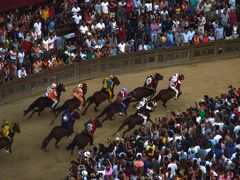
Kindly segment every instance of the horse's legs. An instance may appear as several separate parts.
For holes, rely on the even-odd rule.
[[[55,146],[57,148],[59,148],[58,144],[61,139],[60,137],[60,139],[56,139]]]
[[[133,127],[128,126],[128,129],[123,132],[123,139],[126,133],[133,129]]]
[[[108,116],[106,116],[101,122],[101,123],[105,122],[108,118]]]
[[[163,102],[162,106],[163,105],[166,109],[167,108],[166,103],[167,102]]]
[[[75,149],[75,144],[73,144],[71,149],[71,153],[73,156],[74,147]]]
[[[28,118],[29,119],[37,112],[39,111],[36,109],[35,109]]]
[[[94,109],[97,113],[99,110],[97,108],[100,104],[101,103],[96,103],[95,107],[94,108]]]
[[[89,107],[92,103],[89,102],[87,106],[84,110],[82,114],[83,115],[85,115],[86,112]]]

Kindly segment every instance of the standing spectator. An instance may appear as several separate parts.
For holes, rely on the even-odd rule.
[[[157,24],[155,19],[154,19],[151,24],[150,26],[151,28],[151,40],[154,44],[156,41],[157,34],[158,28],[158,24]]]
[[[181,31],[181,28],[178,28],[177,32],[175,32],[175,42],[176,46],[182,46],[183,38]]]
[[[185,29],[184,32],[182,32],[183,45],[189,45],[189,41],[187,29]]]
[[[121,41],[118,45],[118,49],[120,54],[121,54],[125,53],[125,49],[126,43],[125,45],[124,41]]]
[[[42,35],[42,22],[41,24],[40,19],[36,19],[38,20],[34,23],[33,28],[34,26],[34,32],[38,35],[36,36],[40,39]]]
[[[202,43],[208,43],[209,42],[209,38],[207,32],[205,32],[203,38],[202,39]]]
[[[195,32],[192,27],[191,27],[189,31],[188,32],[188,40],[192,45],[192,41],[195,34]]]
[[[25,62],[24,58],[25,60],[25,53],[22,48],[21,48],[19,52],[18,53],[17,58],[18,56],[18,63],[21,65],[23,65]]]
[[[223,27],[226,27],[229,21],[229,14],[228,16],[226,9],[225,11],[224,9],[223,14],[221,14],[221,23]]]
[[[205,15],[206,19],[209,19],[210,15],[210,10],[211,12],[212,4],[208,1],[210,0],[208,0],[204,3],[203,8],[204,6],[204,17]]]
[[[110,0],[109,5],[109,12],[110,18],[114,18],[113,17],[115,18],[116,16],[117,4],[116,0]]]
[[[81,12],[77,12],[77,14],[72,16],[74,21],[76,25],[79,25],[82,20],[82,17],[80,13]]]
[[[18,78],[23,78],[27,77],[27,75],[25,67],[22,66],[18,71]]]
[[[109,4],[107,0],[103,0],[103,2],[101,4],[101,9],[104,17],[107,17],[109,13]]]
[[[77,3],[75,3],[71,10],[72,14],[72,16],[74,16],[78,14],[81,10]]]
[[[215,34],[216,40],[222,40],[224,37],[224,30],[223,26],[219,23],[219,24],[215,29]]]

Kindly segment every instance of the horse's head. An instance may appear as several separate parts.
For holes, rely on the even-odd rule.
[[[72,117],[76,120],[80,119],[80,114],[76,111],[74,111],[72,116],[74,116]]]
[[[102,127],[102,123],[97,119],[95,119],[94,122],[96,128]]]
[[[180,73],[179,76],[179,80],[181,81],[185,79],[184,75]]]
[[[158,81],[163,80],[163,76],[161,74],[157,73],[155,75],[154,81]]]
[[[83,85],[82,89],[84,94],[84,96],[87,92],[87,84],[86,83],[82,83]]]
[[[12,127],[12,130],[15,132],[20,133],[21,132],[20,127],[18,123],[14,123]]]
[[[59,93],[64,92],[66,91],[66,88],[64,84],[63,83],[59,83],[57,86],[57,93],[61,94]]]
[[[113,79],[114,84],[118,86],[119,84],[120,86],[120,81],[115,75]]]

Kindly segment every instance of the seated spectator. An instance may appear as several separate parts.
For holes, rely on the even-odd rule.
[[[206,31],[202,39],[202,43],[208,43],[209,42],[209,38],[207,33]]]

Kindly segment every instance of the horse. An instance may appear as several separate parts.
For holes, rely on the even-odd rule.
[[[120,104],[116,102],[114,102],[110,104],[106,107],[104,109],[101,114],[96,117],[96,119],[98,119],[104,115],[106,114],[105,118],[100,122],[102,123],[108,119],[112,120],[115,113],[119,113],[122,112],[122,108]],[[133,94],[129,93],[129,97],[128,97],[124,100],[123,101],[124,105],[125,103],[126,109],[127,111],[127,107],[128,108],[131,101],[132,95]],[[127,114],[126,111],[125,114]]]
[[[18,123],[14,123],[12,127],[12,130],[9,134],[10,139],[9,139],[6,137],[0,137],[0,149],[6,148],[7,151],[8,149],[10,154],[12,151],[11,149],[13,141],[15,134],[15,133],[19,133],[21,132],[20,127]]]
[[[56,140],[55,145],[56,148],[59,148],[58,144],[61,139],[66,136],[67,136],[67,129],[63,128],[65,127],[60,126],[56,126],[54,127],[53,127],[51,131],[47,137],[45,138],[42,144],[42,145],[41,149],[45,151],[47,150],[47,147],[50,141],[54,138]],[[74,112],[73,115],[74,120],[71,125],[72,127],[73,128],[75,121],[76,120],[80,118],[80,116],[78,112]]]
[[[60,113],[66,110],[67,109],[73,109],[71,110],[78,109],[80,105],[80,104],[79,100],[75,97],[72,98],[67,100],[63,103],[64,104],[54,110],[55,114],[55,118],[52,120],[50,124],[52,125],[54,121]],[[82,83],[83,85],[83,91],[84,107],[85,105],[85,95],[87,92],[87,85],[86,83]]]
[[[145,126],[143,124],[144,120],[142,116],[140,114],[139,116],[138,110],[137,112],[131,115],[124,120],[122,124],[119,128],[114,134],[114,136],[126,126],[128,126],[128,129],[123,132],[123,136],[122,136],[124,139],[125,134],[131,130],[135,128],[136,124],[137,125]],[[151,113],[156,106],[155,102],[154,101],[150,101],[148,104],[148,106],[152,109],[149,109],[145,108],[146,115],[145,113],[146,117],[147,115],[147,120],[151,122],[151,123],[155,123],[150,119],[150,111]]]
[[[67,150],[71,150],[71,154],[73,154],[73,153],[75,146],[78,146],[79,151],[80,149],[84,149],[85,145],[86,147],[87,145],[90,141],[89,135],[84,131],[80,132],[82,133],[76,134],[76,135],[71,143],[68,145]],[[96,130],[96,128],[101,127],[102,127],[102,123],[98,120],[96,120],[94,121],[95,125],[95,129],[93,131],[93,135],[94,133]]]
[[[39,117],[41,113],[45,108],[49,108],[53,105],[54,101],[51,99],[45,96],[43,96],[38,98],[27,108],[29,109],[25,110],[24,111],[24,116],[25,116],[31,111],[32,111],[31,115],[28,118],[28,119],[32,117],[34,113],[38,112]],[[60,99],[61,93],[66,91],[65,85],[63,83],[59,83],[57,86],[56,90],[57,92],[57,97],[59,103]],[[58,105],[57,103],[56,106]]]
[[[159,81],[162,80],[163,80],[163,76],[161,74],[157,73],[156,74],[154,79],[153,80],[153,84],[155,85],[153,85],[155,88],[151,89],[144,86],[145,87],[138,87],[136,88],[132,91],[131,91],[134,96],[134,97],[131,102],[134,102],[139,101],[143,98],[145,97],[147,97],[145,98],[150,97],[150,99],[155,95],[156,91],[155,89],[157,86]]]
[[[152,101],[155,101],[156,102],[160,100],[163,102],[163,106],[166,108],[167,107],[166,104],[169,100],[175,97],[175,91],[173,90],[169,87],[166,89],[160,90],[158,94],[154,97],[153,97]],[[176,88],[179,92],[178,96],[179,98],[182,93],[180,90],[180,88],[181,84],[178,84]],[[179,80],[182,80],[180,81],[184,80],[184,75],[182,74],[179,75]]]
[[[98,109],[97,108],[101,103],[109,98],[109,95],[104,89],[103,87],[101,90],[96,92],[91,96],[87,98],[87,106],[84,110],[82,114],[83,115],[85,114],[90,105],[93,105],[91,104],[95,103],[95,105],[94,109],[97,113]],[[113,80],[113,86],[112,93],[116,84],[118,86],[120,83],[119,79],[116,77],[114,77]],[[113,96],[114,98],[114,95]]]

